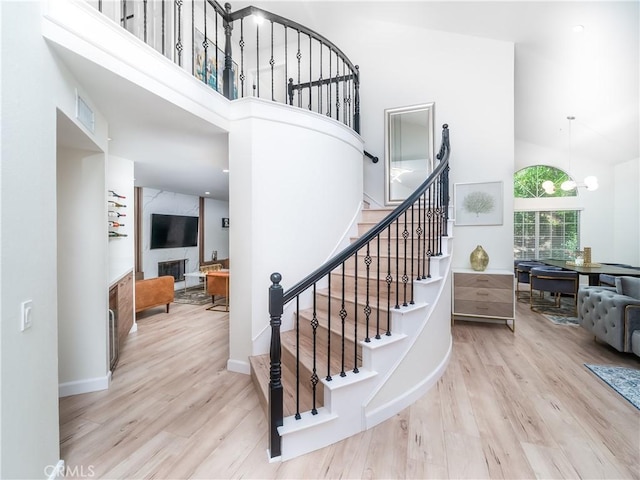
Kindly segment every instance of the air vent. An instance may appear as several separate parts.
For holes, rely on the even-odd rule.
[[[76,92],[77,101],[76,102],[76,117],[90,132],[94,133],[95,123],[94,116],[94,112],[80,95]]]

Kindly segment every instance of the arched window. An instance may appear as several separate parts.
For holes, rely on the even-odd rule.
[[[521,169],[514,174],[514,198],[521,198],[567,197],[577,195],[577,189],[573,189],[568,191],[562,190],[560,187],[565,180],[573,180],[568,174],[554,167],[543,165],[536,165]],[[545,189],[543,185],[546,182],[551,182],[554,187]]]
[[[544,198],[549,197],[549,208],[539,209],[541,202],[535,202],[536,207],[529,209],[514,210],[514,259],[571,259],[575,257],[575,253],[580,247],[579,230],[580,210],[560,210],[553,202],[552,197],[568,197],[577,195],[576,190],[564,191],[560,187],[563,181],[571,179],[566,173],[553,167],[542,165],[523,168],[514,174],[514,197],[526,199]],[[545,189],[542,184],[548,181],[552,182],[553,190],[549,188],[552,184],[547,184]]]

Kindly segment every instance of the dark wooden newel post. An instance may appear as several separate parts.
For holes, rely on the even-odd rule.
[[[283,388],[281,380],[281,344],[280,333],[281,319],[283,311],[283,290],[280,284],[282,276],[278,273],[273,273],[270,278],[272,283],[269,289],[269,308],[271,332],[270,357],[269,407],[269,419],[270,441],[269,446],[271,459],[272,458],[281,456],[281,439],[277,429],[283,425]]]

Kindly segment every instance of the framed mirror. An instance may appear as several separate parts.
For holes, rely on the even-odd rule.
[[[385,110],[385,205],[400,204],[424,182],[433,170],[434,156],[434,116],[435,102],[420,105],[388,109]]]

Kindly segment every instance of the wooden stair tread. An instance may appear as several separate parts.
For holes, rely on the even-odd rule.
[[[313,369],[313,343],[312,339],[305,336],[300,336],[300,356],[299,360],[300,364],[309,374],[306,379],[310,380]],[[324,378],[327,374],[326,352],[317,352],[316,365],[316,373],[319,378]],[[295,350],[295,331],[288,331],[281,335],[283,351],[285,348],[293,353]],[[332,376],[339,374],[342,368],[341,361],[341,357],[337,355],[332,355],[330,359],[330,371]],[[350,348],[345,348],[345,370],[353,369],[353,345],[349,345]],[[293,371],[296,366],[288,365]]]
[[[250,357],[250,362],[254,383],[257,387],[261,405],[268,418],[268,406],[270,375],[270,358],[269,354]],[[284,364],[282,366],[283,400],[283,412],[285,417],[295,415],[297,407],[295,397],[296,388],[295,381],[295,373]],[[312,404],[312,393],[310,388],[306,388],[301,381],[300,388],[300,403],[301,409]],[[320,408],[323,404],[321,391],[316,400],[316,408]],[[319,384],[319,390],[323,386]]]

